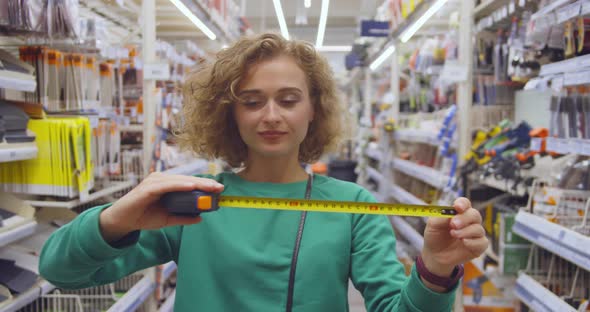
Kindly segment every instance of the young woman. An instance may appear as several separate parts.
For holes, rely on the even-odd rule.
[[[462,274],[461,264],[480,255],[488,245],[479,213],[473,209],[467,199],[461,198],[453,204],[458,213],[453,219],[429,219],[424,235],[424,248],[410,276],[406,277],[395,252],[395,237],[387,217],[380,216],[223,208],[196,218],[186,218],[169,215],[157,201],[164,193],[174,191],[202,190],[230,195],[374,202],[373,195],[358,185],[322,176],[308,176],[299,163],[312,163],[336,143],[342,124],[335,84],[327,63],[308,43],[287,41],[276,35],[266,34],[257,37],[242,39],[231,47],[219,53],[215,63],[197,72],[187,80],[180,143],[202,156],[223,158],[239,172],[199,177],[151,174],[134,189],[113,204],[90,209],[52,235],[42,250],[40,269],[42,276],[55,285],[64,288],[82,288],[113,282],[135,271],[173,260],[179,265],[175,311],[346,311],[349,278],[364,297],[368,311],[450,311],[457,283]]]

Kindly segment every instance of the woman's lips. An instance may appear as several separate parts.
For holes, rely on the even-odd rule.
[[[266,139],[277,139],[287,134],[287,132],[279,131],[262,131],[257,133],[259,134],[259,135]]]

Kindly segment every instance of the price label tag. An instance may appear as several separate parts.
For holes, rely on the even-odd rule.
[[[540,138],[532,138],[531,140],[530,147],[532,151],[540,151],[541,149],[542,143],[542,139]]]
[[[570,149],[570,140],[568,139],[559,139],[558,142],[558,152],[562,154],[567,154],[571,152]]]
[[[454,62],[449,62],[449,61],[445,63],[442,71],[441,78],[450,82],[463,82],[467,80],[468,70],[467,66]]]
[[[580,56],[576,58],[577,62],[576,66],[578,67],[576,68],[585,68],[590,67],[590,54],[588,55]],[[589,4],[590,2],[590,0],[589,0]],[[588,13],[589,15],[590,13],[590,12]]]
[[[166,63],[156,63],[152,64],[144,64],[143,74],[144,76],[144,80],[168,80],[170,77],[170,69],[168,64]]]
[[[98,128],[99,122],[99,117],[97,116],[89,116],[89,120],[91,128]]]
[[[581,6],[581,2],[577,2],[570,5],[569,5],[557,10],[557,19],[558,23],[562,23],[569,20],[574,18],[580,15]]]
[[[562,77],[561,75],[551,80],[551,89],[557,92],[560,92],[563,88],[565,79],[563,75]]]
[[[568,144],[568,152],[571,153],[577,154],[581,154],[582,147],[579,142],[579,139],[572,139],[574,138],[567,140]]]
[[[581,15],[586,15],[590,14],[590,0],[586,0],[582,2]]]
[[[590,71],[582,71],[580,72],[566,73],[565,75],[563,84],[566,86],[570,86],[586,84],[590,83]]]
[[[546,140],[546,149],[551,152],[557,152],[557,146],[556,138],[548,137]]]
[[[508,12],[509,14],[513,14],[515,11],[515,2],[513,1],[512,0],[509,4],[508,8]]]

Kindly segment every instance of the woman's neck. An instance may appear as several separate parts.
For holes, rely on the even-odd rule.
[[[298,160],[297,153],[294,157],[274,157],[270,158],[262,157],[249,157],[246,163],[245,169],[239,172],[238,174],[241,178],[253,182],[287,183],[303,181],[307,179],[307,173],[301,166]]]

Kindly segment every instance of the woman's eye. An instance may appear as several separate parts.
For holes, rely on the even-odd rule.
[[[290,97],[289,97],[281,100],[280,102],[285,105],[292,105],[296,104],[299,100],[298,98]]]
[[[254,107],[260,104],[261,102],[260,100],[252,99],[247,99],[242,101],[243,105],[247,107]]]

